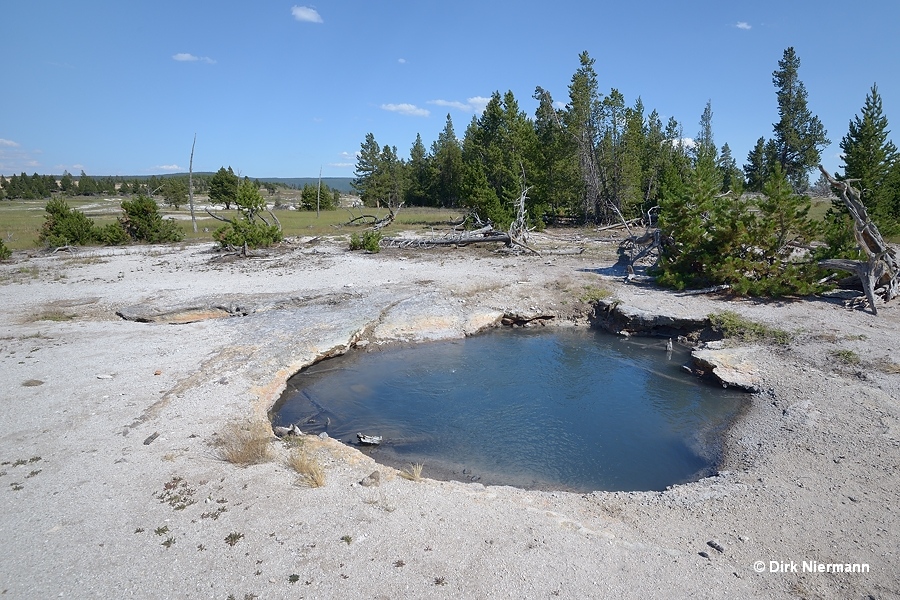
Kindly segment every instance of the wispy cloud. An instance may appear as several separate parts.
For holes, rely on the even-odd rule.
[[[443,99],[428,101],[428,104],[456,109],[467,112],[483,112],[490,99],[491,98],[477,96],[475,97],[468,98],[466,102],[442,100]]]
[[[298,21],[316,23],[323,23],[324,21],[317,11],[313,8],[305,6],[292,6],[291,12],[294,18]]]
[[[12,175],[11,174],[42,168],[41,162],[37,160],[36,155],[40,155],[43,151],[36,149],[30,149],[22,148],[20,143],[12,140],[4,139],[0,138],[0,173]]]
[[[161,165],[153,167],[153,170],[164,171],[169,171],[174,172],[179,171],[183,171],[184,169],[176,164],[172,164],[170,165]]]
[[[740,21],[736,23],[735,27],[739,29],[745,30],[749,30],[753,28],[752,27],[749,23],[741,21]]]
[[[215,60],[211,58],[203,56],[196,56],[192,54],[188,53],[178,53],[174,55],[173,54],[172,59],[179,62],[195,62],[200,61],[209,64],[216,64]]]
[[[399,58],[398,61],[399,64],[406,64],[407,62],[408,61],[404,58]]]
[[[328,166],[332,167],[341,168],[345,168],[352,167],[356,166],[356,163],[344,162],[337,162],[333,163],[328,163]]]
[[[380,108],[387,111],[394,112],[410,116],[426,117],[430,115],[430,112],[426,109],[417,107],[416,105],[405,103],[399,104],[382,104]]]
[[[470,106],[462,102],[457,101],[437,100],[429,101],[428,100],[428,104],[432,104],[438,106],[453,108],[463,111],[467,111],[470,110]]]

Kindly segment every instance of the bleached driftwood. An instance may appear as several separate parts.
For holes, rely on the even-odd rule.
[[[397,247],[406,248],[413,247],[426,248],[446,246],[454,246],[463,247],[471,244],[488,243],[503,243],[510,246],[513,242],[508,233],[495,230],[493,226],[489,225],[479,229],[446,235],[441,237],[421,238],[382,238],[381,245],[388,247]]]
[[[685,296],[700,295],[720,292],[725,291],[731,289],[731,285],[727,284],[721,284],[705,288],[692,290],[683,291],[677,295],[681,296]]]
[[[849,181],[837,181],[819,164],[819,169],[831,185],[837,189],[854,222],[853,233],[859,247],[868,256],[866,261],[843,259],[828,259],[819,262],[820,267],[854,273],[860,280],[873,314],[877,314],[876,295],[880,296],[886,302],[900,295],[900,266],[894,250],[885,243],[875,223],[870,220],[858,190],[851,185]]]
[[[378,231],[388,226],[395,220],[397,213],[403,206],[402,202],[395,213],[393,206],[388,205],[388,213],[385,217],[380,217],[370,214],[362,214],[358,216],[354,216],[352,211],[348,210],[351,215],[351,219],[344,224],[347,225],[361,224],[359,223],[370,225],[373,231]]]

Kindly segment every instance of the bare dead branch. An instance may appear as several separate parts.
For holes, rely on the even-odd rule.
[[[219,216],[211,212],[208,207],[205,207],[205,211],[212,217],[215,219],[228,223],[233,224],[234,222],[233,220]]]
[[[831,186],[837,189],[854,222],[853,229],[854,236],[860,248],[868,257],[867,261],[853,261],[842,259],[832,259],[819,262],[820,266],[855,273],[861,281],[873,314],[878,314],[875,302],[876,291],[881,290],[879,295],[887,302],[900,294],[900,267],[894,250],[885,243],[875,223],[870,220],[858,190],[847,181],[839,181],[832,177],[820,164],[819,169]]]

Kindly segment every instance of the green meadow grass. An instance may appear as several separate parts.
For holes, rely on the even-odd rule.
[[[0,237],[10,250],[37,248],[39,231],[44,220],[46,199],[0,201]],[[351,218],[351,212],[342,208],[334,210],[322,210],[317,217],[316,211],[288,210],[278,210],[274,211],[282,226],[286,237],[307,235],[312,236],[349,234],[363,229],[364,225],[346,225]],[[391,236],[403,230],[425,230],[446,228],[448,222],[458,218],[463,214],[462,210],[411,207],[400,210],[394,223],[383,231],[384,235]],[[193,233],[188,206],[176,210],[162,206],[160,210],[164,217],[175,217],[184,232],[186,241],[212,241],[212,233],[223,224],[211,217],[202,209],[195,210],[199,232]],[[82,211],[99,226],[114,221],[121,213],[121,198],[83,198],[67,198],[68,206]],[[831,204],[829,200],[815,198],[809,216],[818,220],[823,218]],[[352,216],[367,214],[383,217],[388,214],[387,209],[362,208],[352,210]],[[271,202],[277,198],[289,202],[296,199],[297,193],[279,191],[277,195],[266,199]],[[220,215],[231,218],[236,215],[236,211],[215,211]],[[205,196],[195,197],[195,204],[204,204],[208,201]]]
[[[352,210],[352,215],[347,209],[323,210],[317,216],[315,211],[290,210],[274,210],[286,237],[297,236],[340,235],[362,230],[364,225],[346,225],[351,218],[363,214],[385,217],[388,213],[387,209],[362,208]],[[0,202],[0,237],[10,250],[37,248],[39,231],[44,221],[46,200],[14,200]],[[462,211],[414,207],[401,209],[398,213],[395,222],[383,232],[389,236],[403,230],[416,229],[445,228],[448,222],[461,216]],[[224,224],[211,217],[203,210],[195,210],[199,232],[193,233],[188,206],[177,210],[162,206],[160,211],[164,217],[174,217],[185,234],[185,241],[212,241],[212,233]],[[121,198],[67,198],[68,206],[82,211],[99,226],[112,222],[121,214]],[[236,215],[236,211],[213,211],[219,215],[232,219]],[[206,203],[206,198],[195,198],[195,203]]]

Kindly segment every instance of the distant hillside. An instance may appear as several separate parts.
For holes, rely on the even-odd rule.
[[[301,188],[307,184],[317,185],[318,181],[318,177],[287,178],[265,177],[248,177],[252,180],[258,179],[261,183],[269,182]],[[331,189],[336,190],[342,193],[351,193],[354,191],[351,185],[354,178],[350,177],[323,177],[321,181]],[[171,173],[167,174],[156,175],[156,177],[162,178],[171,177],[187,177],[189,173]],[[118,176],[122,179],[129,180],[147,180],[150,176],[145,175],[139,176]],[[216,172],[195,172],[194,175],[199,176],[212,177]],[[91,176],[96,179],[99,176]]]
[[[348,177],[323,177],[321,180],[323,185],[327,185],[330,189],[345,193],[350,193],[354,191],[351,185],[354,178]],[[283,184],[299,188],[302,188],[305,184],[317,185],[318,181],[317,177],[307,178],[262,178],[258,178],[260,182],[269,182],[277,184]]]

